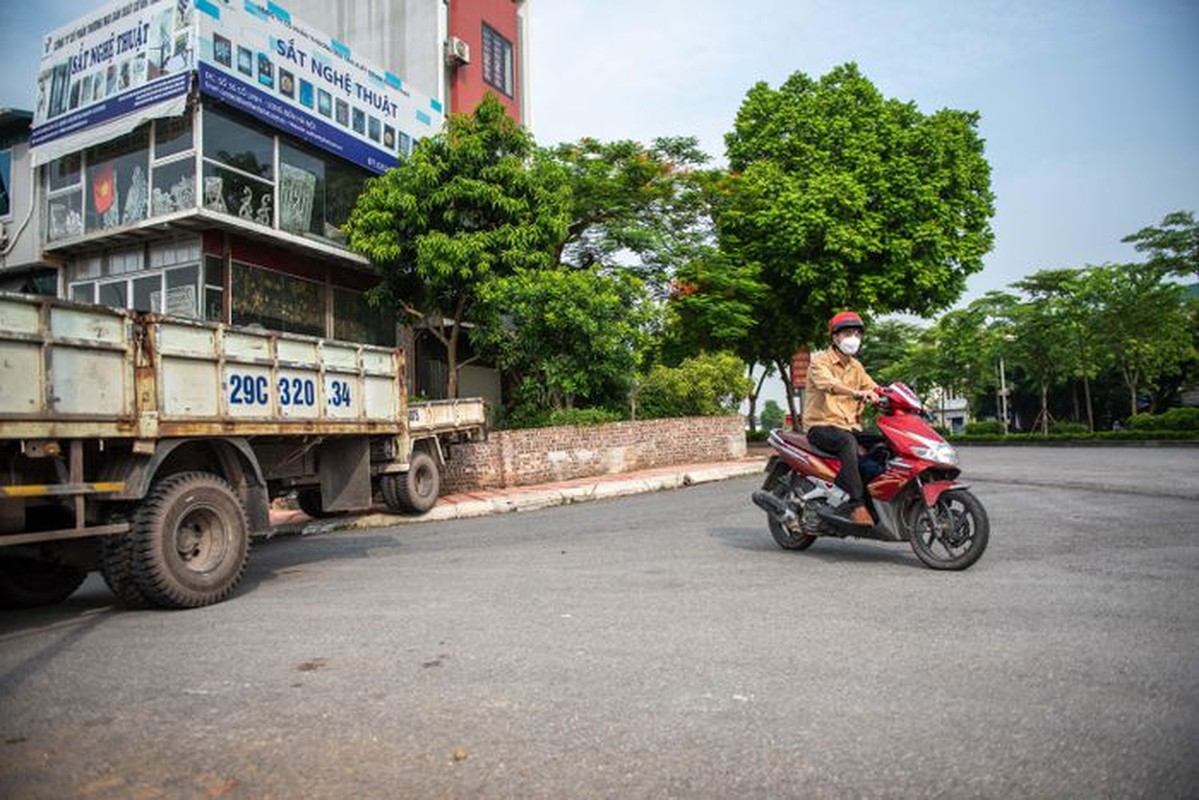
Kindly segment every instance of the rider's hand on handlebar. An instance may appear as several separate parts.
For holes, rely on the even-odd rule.
[[[857,400],[872,405],[878,405],[879,403],[880,397],[875,390],[854,390],[853,397]]]

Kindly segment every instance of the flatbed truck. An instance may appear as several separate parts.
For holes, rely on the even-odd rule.
[[[486,406],[481,398],[409,404],[406,389],[403,350],[79,304],[52,298],[0,292],[0,605],[21,607],[62,601],[97,568],[121,603],[133,607],[193,608],[219,602],[232,595],[244,571],[252,536],[269,534],[271,502],[289,495],[312,517],[363,510],[379,502],[394,510],[422,514],[436,502],[449,442],[486,437]]]

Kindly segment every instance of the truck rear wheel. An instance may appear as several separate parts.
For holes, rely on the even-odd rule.
[[[383,475],[380,485],[385,502],[390,509],[408,513],[423,513],[434,507],[440,492],[440,474],[435,460],[427,452],[417,451],[412,454],[409,469],[406,473]]]
[[[8,557],[0,559],[0,608],[23,608],[60,603],[68,597],[84,582],[87,572],[51,561]]]
[[[243,505],[228,483],[218,476],[202,472],[190,472],[172,475],[156,483],[134,515],[131,532],[133,573],[138,587],[145,596],[157,605],[173,608],[195,608],[220,602],[230,595],[240,580],[247,560],[249,543],[247,518]]]
[[[319,487],[302,489],[296,492],[296,501],[301,511],[313,519],[324,519],[338,516],[346,513],[341,511],[327,511],[323,508],[321,491]]]
[[[100,569],[102,577],[121,605],[135,609],[150,608],[153,604],[137,584],[133,568],[133,545],[131,533],[102,537],[100,544]]]

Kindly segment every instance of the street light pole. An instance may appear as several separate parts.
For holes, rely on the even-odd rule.
[[[1006,386],[1006,376],[1004,356],[1001,353],[999,358],[1000,386],[999,394],[1001,403],[1002,423],[1004,436],[1008,434],[1009,428],[1008,390]]]

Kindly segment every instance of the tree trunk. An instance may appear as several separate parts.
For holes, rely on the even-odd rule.
[[[792,386],[790,370],[790,362],[786,362],[780,359],[775,361],[775,366],[779,370],[780,378],[784,384],[788,407],[791,419],[791,429],[799,432],[802,428],[802,421],[796,408],[794,393]]]
[[[768,377],[769,371],[763,364],[764,368],[762,375],[757,380],[756,384],[747,397],[749,416],[749,424],[751,432],[756,432],[757,428],[757,417],[756,412],[757,402],[766,378]],[[753,369],[754,365],[750,364],[747,369],[751,382],[753,379]]]
[[[751,389],[747,397],[749,431],[754,434],[757,430],[757,424],[756,405],[761,385],[760,381],[755,389]],[[749,364],[747,368],[748,377],[752,380],[753,364]]]
[[[1084,399],[1087,416],[1087,422],[1089,431],[1094,432],[1095,428],[1094,423],[1093,407],[1090,390],[1089,377],[1084,375],[1083,379],[1084,393]]]
[[[1041,422],[1042,434],[1047,436],[1049,432],[1049,416],[1047,400],[1047,395],[1048,383],[1043,380],[1040,382],[1041,392]]]
[[[458,342],[466,304],[465,297],[460,297],[455,310],[452,329],[448,337],[444,337],[447,353],[447,381],[446,394],[448,399],[457,399],[459,395],[459,367],[457,354]]]
[[[1137,413],[1137,385],[1138,383],[1136,370],[1123,366],[1120,368],[1122,376],[1129,391],[1129,398],[1130,404],[1129,419]]]
[[[446,337],[447,367],[447,375],[446,398],[455,400],[458,396],[458,375],[457,350],[458,326],[454,325],[450,335]]]

